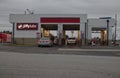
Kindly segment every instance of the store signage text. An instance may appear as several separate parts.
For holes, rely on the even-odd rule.
[[[17,30],[38,30],[38,23],[17,23]]]

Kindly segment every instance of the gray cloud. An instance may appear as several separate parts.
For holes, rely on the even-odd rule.
[[[28,8],[32,10],[36,13],[38,14],[39,13],[70,13],[68,14],[73,13],[71,14],[76,13],[87,13],[89,17],[93,17],[106,16],[110,16],[115,17],[113,16],[117,13],[119,17],[120,15],[120,8],[119,10],[120,4],[119,6],[120,0],[0,0],[0,23],[6,23],[10,22],[8,21],[9,17],[8,19],[10,13],[24,13],[24,11]]]
[[[36,14],[43,13],[41,14],[45,13],[49,14],[50,13],[60,13],[58,14],[62,13],[77,14],[83,13],[87,13],[89,18],[91,17],[91,18],[104,16],[108,16],[115,17],[115,14],[119,15],[118,16],[118,26],[120,26],[120,7],[119,3],[120,5],[120,0],[0,0],[0,31],[3,30],[12,30],[12,26],[9,22],[9,14],[12,13],[17,14],[17,13],[21,14],[22,12],[22,15],[27,8],[33,10]]]

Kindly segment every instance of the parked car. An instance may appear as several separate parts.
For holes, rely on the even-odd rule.
[[[43,37],[39,39],[38,42],[38,47],[47,46],[51,46],[49,47],[53,46],[53,41],[48,37]]]
[[[115,46],[120,46],[120,41],[117,41],[117,40],[111,43]]]
[[[76,44],[77,43],[77,39],[74,37],[70,38],[68,38],[67,41],[67,45],[72,44]]]

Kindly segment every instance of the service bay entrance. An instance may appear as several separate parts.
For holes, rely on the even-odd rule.
[[[80,18],[74,17],[43,17],[39,20],[41,20],[40,23],[41,23],[40,30],[41,34],[42,32],[41,37],[48,36],[48,37],[53,36],[54,38],[55,40],[56,38],[56,44],[61,45],[66,45],[67,39],[71,38],[67,35],[70,35],[70,33],[68,34],[66,34],[66,32],[71,31],[72,35],[74,32],[75,31],[79,32],[77,33],[77,37],[75,37],[76,41],[79,41],[75,43],[81,42],[80,41]]]
[[[67,42],[68,39],[72,38],[76,40],[75,45],[73,46],[81,44],[80,43],[80,25],[78,24],[41,24],[41,31],[40,29],[41,33],[41,37],[54,37],[54,40],[55,44],[60,45],[68,45]]]

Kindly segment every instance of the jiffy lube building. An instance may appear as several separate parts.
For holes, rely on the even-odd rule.
[[[113,40],[113,35],[112,29],[115,25],[115,21],[114,19],[109,17],[105,18],[97,18],[91,19],[93,18],[87,18],[87,14],[10,14],[9,22],[13,25],[13,32],[12,37],[13,43],[18,44],[37,44],[37,40],[41,38],[42,37],[48,36],[48,37],[52,34],[48,31],[52,31],[52,30],[56,31],[57,35],[57,36],[59,43],[58,45],[64,45],[61,40],[64,39],[66,39],[66,31],[77,31],[77,35],[76,39],[78,40],[78,45],[88,45],[91,41],[93,38],[92,39],[92,34],[93,32],[97,32],[101,33],[100,41],[105,43],[109,45],[110,45],[112,40]]]

